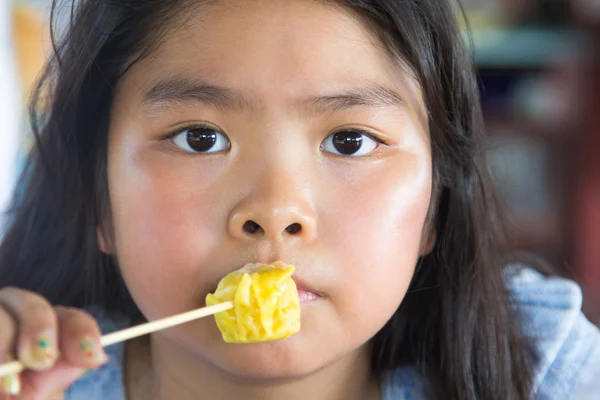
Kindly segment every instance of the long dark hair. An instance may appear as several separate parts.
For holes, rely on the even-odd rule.
[[[498,209],[484,157],[482,118],[475,74],[457,27],[453,6],[446,0],[338,0],[366,20],[394,57],[400,58],[421,85],[428,111],[433,159],[434,193],[429,222],[437,238],[432,252],[421,259],[405,299],[391,320],[373,339],[373,371],[381,376],[402,365],[415,365],[444,399],[530,399],[532,384],[529,350],[505,288],[502,257],[504,244]],[[66,33],[60,41],[53,37],[54,54],[39,82],[29,110],[36,141],[23,176],[23,186],[11,212],[12,222],[0,248],[0,286],[15,286],[36,291],[54,303],[82,307],[95,303],[133,316],[140,314],[122,282],[116,262],[98,250],[97,229],[111,236],[106,167],[108,121],[114,86],[132,63],[146,55],[160,41],[169,22],[179,17],[187,6],[194,6],[191,0],[80,0],[72,9]],[[59,6],[53,2],[52,19]]]

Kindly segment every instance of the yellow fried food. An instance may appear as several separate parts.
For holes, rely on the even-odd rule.
[[[227,275],[220,281],[214,294],[207,294],[205,305],[209,306],[229,301],[233,302],[234,307],[229,310],[215,314],[216,323],[222,334],[224,341],[228,343],[249,343],[270,341],[283,339],[298,332],[300,328],[300,305],[296,286],[294,281],[291,277],[296,267],[291,265],[279,262],[272,264],[249,264],[243,268]]]

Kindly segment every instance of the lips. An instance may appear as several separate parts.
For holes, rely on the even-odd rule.
[[[320,299],[320,296],[314,293],[302,290],[298,290],[298,295],[299,301],[302,305],[302,303],[306,303]]]
[[[296,284],[298,295],[300,303],[305,303],[317,300],[321,298],[319,294],[313,291],[304,284],[300,279],[293,275],[292,278]]]

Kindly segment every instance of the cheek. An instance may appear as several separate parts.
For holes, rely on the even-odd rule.
[[[152,152],[148,155],[130,156],[122,149],[128,146],[117,145],[109,160],[109,182],[115,234],[115,244],[123,276],[132,295],[146,316],[151,318],[197,307],[204,302],[199,296],[203,291],[202,273],[198,270],[213,248],[218,237],[215,231],[222,229],[219,217],[218,198],[210,188],[210,180],[198,175],[210,173],[210,166],[202,171],[187,170],[185,165],[171,166],[164,162],[160,153]],[[203,187],[192,183],[200,181],[208,182]],[[198,264],[189,262],[194,259]]]
[[[335,253],[341,258],[338,262],[345,273],[339,275],[343,282],[338,286],[340,290],[336,292],[338,312],[346,316],[349,326],[380,327],[391,317],[403,299],[413,274],[419,254],[424,225],[431,197],[431,169],[428,157],[407,154],[390,162],[376,174],[370,174],[369,179],[362,182],[359,190],[344,189],[358,187],[344,184],[343,180],[335,189],[334,212],[328,222],[333,228],[327,239],[330,247],[338,249]],[[345,222],[336,225],[335,220]]]

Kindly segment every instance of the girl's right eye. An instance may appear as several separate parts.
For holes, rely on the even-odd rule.
[[[186,128],[172,135],[170,139],[173,144],[185,151],[191,153],[212,153],[224,151],[230,148],[231,144],[228,138],[222,133],[218,129],[207,126]]]

